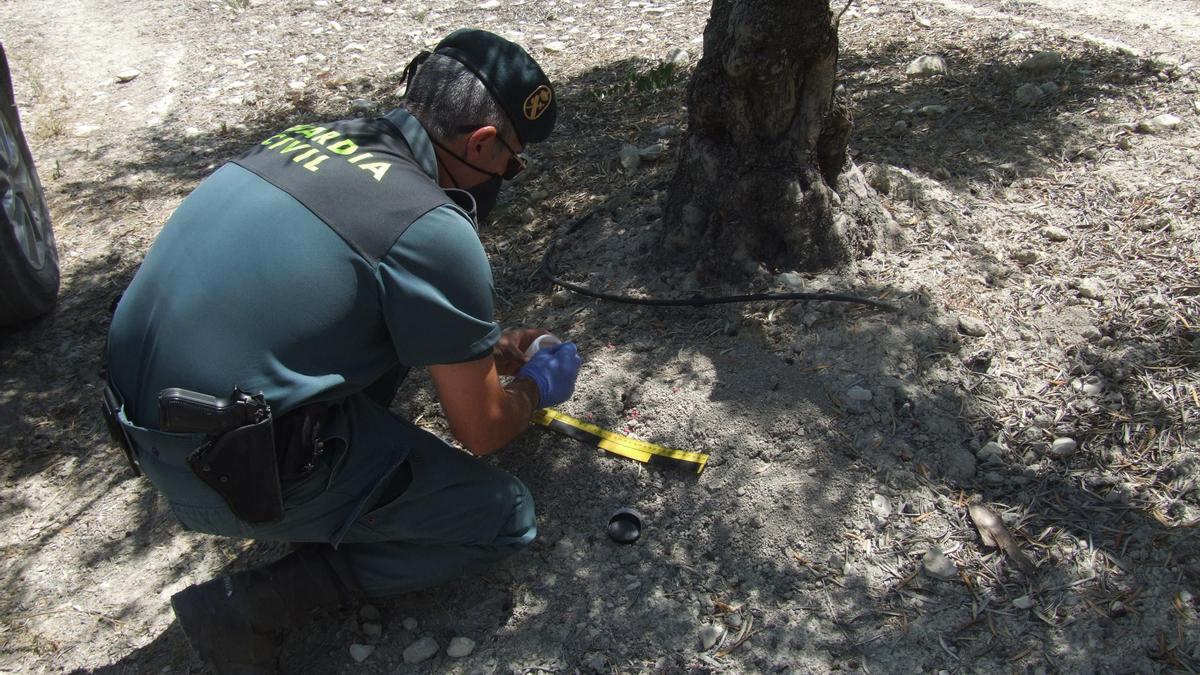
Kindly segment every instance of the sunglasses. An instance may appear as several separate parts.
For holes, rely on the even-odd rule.
[[[497,134],[497,137],[510,153],[510,158],[502,177],[506,180],[510,181],[527,168],[527,160],[522,154],[515,151],[504,139],[502,135]]]

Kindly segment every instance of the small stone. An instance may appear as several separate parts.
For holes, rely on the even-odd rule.
[[[626,171],[633,172],[639,167],[641,159],[639,149],[635,146],[631,144],[624,144],[620,150],[619,155],[619,160],[621,165]]]
[[[566,50],[566,44],[561,41],[552,41],[544,44],[543,49],[548,52],[553,53],[558,53]]]
[[[1056,438],[1052,441],[1049,452],[1052,457],[1059,458],[1065,458],[1074,454],[1077,448],[1077,443],[1074,439],[1067,437]]]
[[[411,631],[415,631],[419,625],[417,620],[412,617],[408,617],[403,620],[401,624],[404,630]]]
[[[974,477],[977,471],[977,461],[974,455],[967,451],[963,450],[950,450],[947,454],[946,460],[943,468],[946,476],[954,480],[961,482],[967,481]]]
[[[429,659],[436,655],[440,648],[438,644],[434,638],[427,636],[421,638],[404,649],[403,654],[403,659],[405,663],[419,663]]]
[[[1105,295],[1106,290],[1102,281],[1094,278],[1090,278],[1079,281],[1077,285],[1077,291],[1080,297],[1088,299],[1098,299]]]
[[[369,637],[380,637],[382,633],[382,628],[381,624],[372,622],[364,622],[361,627],[363,634]]]
[[[1002,444],[993,441],[985,444],[976,452],[976,457],[979,461],[987,463],[987,462],[1000,461],[1007,450]]]
[[[115,79],[116,83],[122,84],[130,82],[141,75],[141,71],[134,68],[127,68],[122,70],[115,75]]]
[[[1186,590],[1181,590],[1178,594],[1178,599],[1180,603],[1186,606],[1192,604],[1194,600],[1193,594]]]
[[[718,624],[706,624],[700,628],[699,637],[702,651],[707,651],[714,647],[716,644],[725,633],[725,628]]]
[[[948,71],[947,66],[943,58],[939,56],[926,55],[917,58],[909,64],[906,70],[906,76],[911,79],[917,79],[945,75]]]
[[[654,144],[638,150],[638,156],[640,160],[653,161],[657,160],[665,154],[667,147],[665,143],[656,143]]]
[[[651,135],[655,138],[662,139],[672,137],[678,135],[680,131],[678,127],[674,125],[663,125],[652,130]]]
[[[1060,242],[1067,241],[1070,237],[1069,233],[1063,228],[1055,226],[1047,226],[1042,229],[1043,235],[1048,239],[1055,242]]]
[[[352,114],[361,114],[365,115],[373,113],[377,109],[377,105],[375,102],[368,99],[359,98],[351,101],[350,104],[350,109]]]
[[[938,579],[945,580],[951,580],[958,577],[958,570],[956,564],[943,554],[940,548],[936,547],[927,551],[922,560],[923,568],[926,574]]]
[[[1011,252],[1010,257],[1020,263],[1026,265],[1035,263],[1038,259],[1038,255],[1035,251],[1026,249]]]
[[[367,604],[359,608],[359,616],[363,619],[369,621],[378,621],[381,617],[379,610],[375,606]]]
[[[688,52],[684,49],[679,47],[675,47],[668,51],[666,56],[664,62],[669,63],[675,66],[684,66],[689,62],[690,56]]]
[[[588,668],[590,672],[603,673],[609,672],[608,663],[608,659],[603,653],[594,651],[585,654],[584,661],[584,665]]]
[[[301,54],[293,59],[292,63],[296,65],[302,65],[308,62],[308,56]]]
[[[725,618],[725,622],[729,627],[736,628],[740,628],[743,622],[742,616],[736,612],[728,614]]]
[[[484,10],[488,10],[495,9],[500,7],[502,3],[498,0],[486,0],[480,4],[477,8]]]
[[[559,308],[567,307],[571,301],[571,292],[566,290],[558,290],[551,297],[551,304]]]
[[[882,518],[887,518],[891,516],[893,512],[893,507],[891,502],[885,495],[879,494],[875,494],[872,499],[871,505],[874,512]]]
[[[1016,100],[1022,104],[1026,105],[1030,105],[1041,99],[1044,95],[1039,85],[1032,83],[1025,83],[1018,87],[1015,93]]]
[[[353,644],[349,648],[349,652],[352,659],[357,663],[363,663],[373,652],[375,648],[373,645]]]
[[[1125,616],[1128,612],[1127,607],[1120,601],[1114,601],[1111,605],[1109,611],[1109,615],[1114,618],[1119,618]]]
[[[477,644],[472,639],[465,637],[458,636],[451,639],[446,652],[448,657],[457,659],[465,657],[471,654]]]
[[[958,330],[963,334],[974,337],[985,337],[988,333],[988,328],[984,322],[973,317],[964,315],[959,317],[958,322]]]
[[[935,104],[921,106],[917,111],[918,114],[925,116],[940,116],[948,113],[950,109],[948,106]]]
[[[849,388],[846,393],[848,398],[853,401],[860,401],[864,402],[873,400],[873,392],[858,385],[856,385]]]
[[[1033,55],[1020,64],[1021,69],[1031,73],[1038,74],[1045,73],[1056,70],[1063,65],[1063,59],[1058,53],[1050,51],[1044,51]]]
[[[1176,128],[1184,121],[1179,117],[1170,113],[1166,113],[1147,120],[1140,121],[1138,125],[1138,130],[1144,133],[1155,134],[1164,132]]]
[[[1035,606],[1034,600],[1028,595],[1023,595],[1013,600],[1012,603],[1015,608],[1025,610],[1030,609]]]
[[[300,91],[305,89],[307,85],[304,81],[297,80],[293,80],[288,83],[289,88],[294,91]]]

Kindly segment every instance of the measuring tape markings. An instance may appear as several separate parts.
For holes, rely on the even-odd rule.
[[[708,455],[660,446],[616,433],[583,421],[549,408],[538,410],[533,416],[533,421],[555,431],[584,443],[598,447],[603,450],[651,465],[662,465],[694,471],[697,475],[703,472],[707,465]]]

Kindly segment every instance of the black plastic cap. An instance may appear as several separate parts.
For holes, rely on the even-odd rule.
[[[620,544],[632,544],[639,539],[642,526],[642,515],[632,508],[622,508],[614,512],[609,521],[607,529],[608,535],[612,540]]]

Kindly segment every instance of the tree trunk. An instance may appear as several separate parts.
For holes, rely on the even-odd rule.
[[[680,150],[678,167],[668,191],[666,214],[668,246],[696,257],[699,270],[725,277],[739,275],[765,263],[770,269],[813,270],[839,266],[871,252],[882,229],[893,222],[846,154],[852,123],[847,109],[835,102],[834,90],[838,51],[837,26],[827,0],[715,0],[704,34],[704,53],[690,83],[688,93],[689,126]]]

